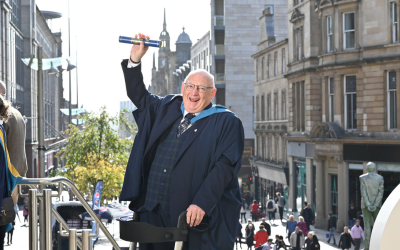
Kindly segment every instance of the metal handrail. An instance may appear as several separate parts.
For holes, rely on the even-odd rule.
[[[69,179],[62,177],[55,177],[51,178],[23,178],[17,185],[26,185],[31,187],[33,185],[51,185],[57,183],[59,184],[59,192],[57,195],[50,195],[53,197],[59,197],[61,194],[60,190],[63,190],[60,187],[63,184],[70,188],[72,192],[81,203],[82,205],[97,224],[97,227],[99,227],[116,250],[120,250],[120,247],[104,225],[96,215],[95,213],[83,197],[79,191],[76,187]],[[57,214],[56,218],[59,222],[62,221],[60,228],[64,228],[70,231],[69,227],[57,212],[52,208],[53,215]],[[27,197],[27,194],[22,194],[20,189],[20,197]],[[82,243],[78,241],[78,245],[82,250]],[[42,195],[36,195],[39,197]],[[87,235],[91,237],[93,235]],[[96,231],[99,232],[99,230]]]

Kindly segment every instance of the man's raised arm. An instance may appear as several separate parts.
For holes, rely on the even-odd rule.
[[[143,81],[143,76],[141,70],[141,59],[146,53],[149,47],[148,46],[144,46],[144,42],[140,42],[140,45],[133,45],[130,54],[130,58],[127,60],[123,60],[121,64],[124,74],[127,94],[130,99],[140,112],[142,110],[151,102],[159,99],[159,97],[150,94],[147,90]],[[145,38],[150,39],[149,37],[139,33],[140,40]],[[137,39],[138,35],[135,35]]]

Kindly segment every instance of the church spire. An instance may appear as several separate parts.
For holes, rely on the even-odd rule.
[[[155,66],[155,52],[153,52],[153,69],[157,68]]]
[[[164,20],[163,27],[163,31],[166,31],[166,12],[164,7]]]

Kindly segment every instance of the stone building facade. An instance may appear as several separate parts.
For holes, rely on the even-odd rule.
[[[289,122],[288,133],[285,137],[288,142],[288,162],[290,174],[289,207],[294,211],[300,211],[303,200],[311,203],[316,211],[316,228],[326,228],[327,214],[331,211],[336,218],[338,232],[348,223],[348,211],[350,204],[354,204],[356,209],[360,210],[361,195],[358,176],[366,172],[366,163],[370,161],[377,163],[377,172],[385,177],[384,201],[400,180],[400,158],[397,153],[400,148],[399,117],[400,59],[399,28],[398,24],[399,8],[399,0],[351,1],[320,0],[298,1],[288,0],[289,40],[288,71],[285,76],[288,80]]]
[[[285,1],[275,0],[211,0],[211,27],[210,31],[211,35],[210,50],[210,71],[218,82],[217,91],[217,102],[225,96],[224,104],[227,108],[232,110],[243,122],[245,137],[245,147],[241,169],[239,173],[239,181],[242,185],[243,191],[249,191],[251,173],[250,156],[254,154],[254,134],[253,130],[254,120],[254,69],[253,65],[254,61],[250,56],[258,51],[258,46],[259,40],[257,34],[259,33],[260,25],[258,18],[262,10],[271,5],[276,6],[286,5]],[[281,20],[276,19],[276,23],[282,23],[286,21],[283,16]],[[279,38],[281,31],[276,30],[276,36]]]
[[[192,43],[188,34],[184,30],[179,36],[176,42],[176,51],[171,51],[170,44],[170,37],[168,32],[166,28],[166,23],[165,8],[164,10],[164,19],[163,30],[160,34],[159,40],[163,41],[162,42],[162,47],[158,51],[158,66],[156,69],[155,60],[155,54],[153,54],[153,60],[152,77],[151,84],[149,87],[150,92],[156,95],[163,96],[171,94],[181,93],[181,84],[177,82],[177,77],[176,68],[189,60],[190,60],[190,50]]]
[[[288,124],[288,103],[287,99],[288,89],[287,79],[284,76],[287,70],[286,61],[288,50],[288,39],[284,37],[285,31],[287,36],[287,22],[278,21],[274,22],[276,20],[286,20],[287,7],[284,5],[273,6],[273,5],[264,9],[260,18],[259,17],[260,25],[258,49],[257,53],[253,54],[255,70],[254,88],[255,104],[255,120],[254,124],[255,142],[255,147],[254,156],[250,157],[250,162],[254,179],[255,196],[264,206],[268,195],[273,196],[276,192],[287,193],[287,187],[288,183],[285,172],[287,163],[286,158],[286,143],[283,137],[287,132]],[[277,35],[274,30],[279,31]]]

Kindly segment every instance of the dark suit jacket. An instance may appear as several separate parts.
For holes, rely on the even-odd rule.
[[[204,210],[210,225],[209,232],[201,235],[201,239],[193,239],[189,233],[190,249],[232,249],[235,238],[236,227],[241,205],[240,191],[237,176],[240,167],[244,144],[244,133],[241,121],[232,112],[225,112],[211,115],[195,122],[185,133],[190,133],[187,138],[177,158],[171,177],[171,195],[170,200],[171,222],[175,224],[180,213],[185,210],[192,204],[196,204]],[[183,116],[180,108],[182,101],[182,95],[169,95],[163,98],[150,94],[145,87],[140,65],[134,68],[127,68],[127,60],[123,60],[122,64],[128,96],[138,109],[133,112],[137,124],[138,130],[126,170],[124,184],[120,196],[120,200],[131,200],[131,210],[138,210],[143,206],[146,192],[149,169],[158,145],[158,139],[175,120]]]

